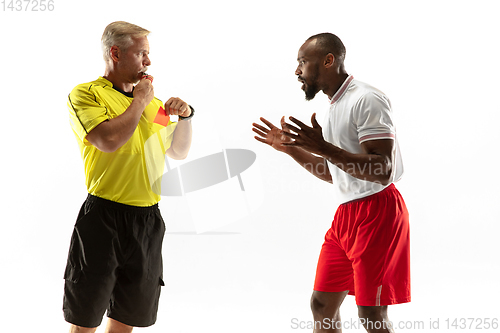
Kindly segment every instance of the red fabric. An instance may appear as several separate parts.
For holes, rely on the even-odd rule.
[[[332,227],[327,231],[318,262],[314,290],[326,292],[337,292],[349,290],[349,294],[355,295],[357,305],[368,306],[386,305],[409,302],[411,298],[410,287],[410,257],[409,218],[407,209],[403,199],[398,190],[392,184],[379,193],[339,206],[332,223]]]

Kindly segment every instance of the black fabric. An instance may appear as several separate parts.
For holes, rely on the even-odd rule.
[[[82,327],[96,327],[100,325],[105,309],[109,317],[131,326],[144,327],[154,324],[156,320],[160,290],[163,284],[162,275],[162,259],[161,252],[165,226],[157,205],[149,207],[138,207],[121,204],[93,196],[89,194],[80,211],[73,231],[65,273],[65,287],[63,309],[66,321]]]

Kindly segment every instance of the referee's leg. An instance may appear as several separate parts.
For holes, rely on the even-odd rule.
[[[132,332],[133,328],[133,327],[122,323],[118,321],[108,317],[108,321],[105,333],[128,333]]]
[[[106,333],[128,333],[132,332],[133,328],[133,327],[122,323],[111,318],[109,318],[105,332]],[[70,333],[93,333],[96,331],[97,327],[93,328],[88,328],[82,327],[72,324],[70,328]]]
[[[93,333],[96,331],[97,327],[93,328],[88,328],[79,326],[72,324],[71,324],[69,332],[72,333]]]

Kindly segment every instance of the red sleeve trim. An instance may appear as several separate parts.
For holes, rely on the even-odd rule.
[[[361,143],[368,140],[379,139],[395,139],[395,135],[392,133],[380,133],[382,134],[378,134],[366,135],[360,138],[359,139],[359,143]]]

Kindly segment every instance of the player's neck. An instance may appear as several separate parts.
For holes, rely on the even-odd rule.
[[[345,81],[349,76],[346,72],[344,72],[333,75],[329,81],[329,84],[323,91],[328,97],[331,100],[335,94],[340,88]]]

